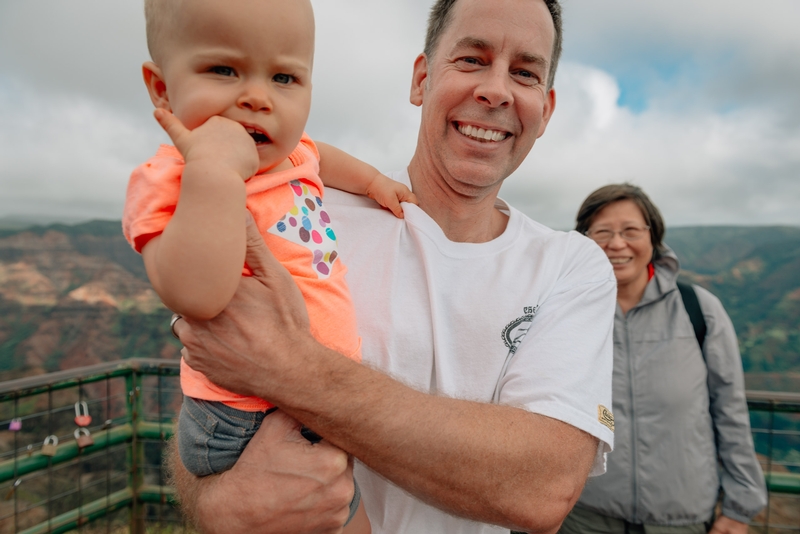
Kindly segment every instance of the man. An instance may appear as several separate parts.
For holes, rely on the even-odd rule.
[[[365,365],[359,365],[319,345],[311,335],[297,289],[253,235],[247,261],[257,276],[245,281],[228,309],[210,323],[177,322],[176,328],[188,350],[187,363],[229,390],[264,397],[281,407],[284,414],[269,417],[234,468],[216,479],[195,481],[178,469],[178,484],[184,503],[208,531],[339,532],[353,491],[345,458],[332,444],[359,459],[356,474],[373,528],[376,533],[421,532],[483,533],[508,531],[555,532],[578,497],[589,473],[601,474],[613,437],[613,418],[610,413],[611,327],[615,302],[615,279],[603,254],[583,236],[554,232],[534,222],[496,198],[503,180],[519,166],[547,125],[556,104],[552,82],[560,48],[560,12],[557,0],[439,0],[433,8],[425,51],[415,61],[410,102],[423,108],[417,150],[407,170],[392,177],[411,184],[420,206],[404,205],[406,220],[392,220],[369,201],[330,191],[326,200],[342,230],[340,240],[357,311]],[[286,413],[326,438],[319,445],[304,444]],[[308,457],[309,472],[287,472],[282,459]],[[266,487],[278,472],[285,484]]]

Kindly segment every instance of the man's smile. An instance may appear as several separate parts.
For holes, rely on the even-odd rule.
[[[473,139],[486,142],[497,142],[502,141],[511,136],[509,132],[484,128],[477,126],[455,122],[454,124],[457,130],[462,134]]]

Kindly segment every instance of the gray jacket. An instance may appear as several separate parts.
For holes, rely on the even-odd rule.
[[[685,525],[705,522],[711,519],[720,488],[724,493],[722,513],[735,521],[749,522],[766,504],[766,492],[763,474],[755,456],[744,389],[743,371],[734,328],[720,301],[705,289],[694,286],[708,327],[702,354],[676,284],[679,266],[676,256],[668,249],[655,263],[655,276],[649,283],[640,303],[625,315],[617,305],[614,330],[613,412],[615,420],[615,447],[608,457],[607,474],[589,479],[577,506],[631,522],[659,525]]]

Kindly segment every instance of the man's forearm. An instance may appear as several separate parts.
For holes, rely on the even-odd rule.
[[[565,423],[516,408],[433,396],[415,391],[379,372],[357,364],[318,345],[310,345],[302,364],[274,374],[281,379],[266,378],[265,389],[279,406],[336,445],[353,454],[372,469],[428,503],[460,516],[522,530],[547,532],[556,529],[579,495],[592,464],[597,445],[596,439]]]

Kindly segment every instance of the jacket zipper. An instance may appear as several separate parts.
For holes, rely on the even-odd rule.
[[[637,460],[638,454],[637,450],[636,429],[634,382],[634,368],[631,347],[630,331],[628,327],[628,318],[626,312],[624,318],[626,341],[626,350],[628,363],[629,381],[630,385],[629,389],[630,399],[631,445],[632,475],[632,494],[633,498],[632,509],[632,519],[634,523],[638,522],[638,507]]]

